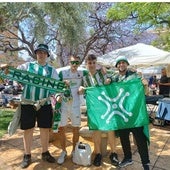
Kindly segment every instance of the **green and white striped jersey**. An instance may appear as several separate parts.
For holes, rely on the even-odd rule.
[[[112,75],[111,80],[112,78],[112,82],[119,82],[126,81],[130,80],[134,78],[140,78],[140,76],[136,73],[138,72],[132,71],[128,69],[125,74],[124,76],[123,74],[123,76],[118,73],[118,72]]]
[[[83,77],[83,81],[82,84],[84,87],[99,86],[104,85],[104,83],[108,76],[106,75],[108,74],[103,75],[101,71],[102,70],[96,70],[96,73],[93,75],[90,74],[90,73]]]
[[[35,62],[28,62],[23,64],[19,66],[18,65],[18,69],[28,71],[32,73],[39,74],[37,75],[45,76],[49,78],[56,78],[54,79],[59,80],[59,77],[57,72],[55,68],[54,68],[48,64],[44,65],[45,66],[39,65],[37,61],[33,61]],[[24,85],[24,89],[22,95],[23,98],[28,99],[32,101],[36,101],[41,99],[49,97],[50,93],[50,91],[48,90],[33,86],[29,85]]]

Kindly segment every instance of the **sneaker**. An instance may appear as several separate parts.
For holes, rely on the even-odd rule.
[[[101,166],[102,156],[99,152],[98,154],[95,155],[97,156],[95,156],[93,164],[96,166]]]
[[[46,161],[50,163],[55,163],[56,162],[55,158],[50,155],[49,151],[45,151],[47,152],[42,153],[42,160]]]
[[[144,170],[150,170],[149,165],[148,164],[144,164],[143,167]]]
[[[118,157],[116,153],[111,153],[109,157],[112,164],[112,165],[117,166],[119,165]]]
[[[63,164],[67,155],[67,152],[66,151],[62,151],[57,161],[58,164]]]
[[[122,167],[120,168],[128,166],[129,165],[133,164],[133,163],[132,159],[128,159],[124,158],[119,164],[119,167]]]
[[[31,154],[25,154],[23,158],[23,160],[21,164],[21,168],[27,168],[31,163]]]

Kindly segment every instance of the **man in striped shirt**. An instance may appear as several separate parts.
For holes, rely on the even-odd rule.
[[[83,93],[84,89],[84,87],[99,86],[106,84],[110,84],[111,80],[112,79],[108,78],[107,74],[104,70],[100,69],[98,70],[96,69],[96,65],[97,59],[95,55],[91,54],[85,58],[85,62],[88,70],[89,70],[89,74],[83,77],[83,81],[82,85],[84,85],[79,88],[80,93]],[[101,138],[102,131],[98,130],[95,130],[93,135],[94,145],[94,151],[96,155],[95,156],[93,163],[96,166],[100,166],[101,164],[102,159],[101,148],[101,142],[102,136]],[[108,131],[108,143],[110,144],[111,152],[110,156],[109,157],[111,162],[114,166],[118,166],[118,157],[116,153],[116,141],[114,131]]]
[[[21,106],[21,129],[24,130],[23,143],[24,141],[24,151],[25,149],[24,157],[22,162],[21,167],[24,168],[28,167],[31,163],[31,148],[33,137],[33,131],[36,124],[37,122],[37,125],[40,129],[40,136],[42,148],[42,160],[52,163],[56,162],[55,161],[55,158],[51,156],[51,155],[48,150],[49,136],[49,132],[52,125],[53,112],[52,111],[51,102],[47,101],[44,106],[42,106],[37,112],[35,109],[33,105],[33,103],[39,100],[44,98],[48,98],[50,94],[50,91],[37,87],[29,85],[25,85],[24,88],[22,96],[22,100],[29,101],[31,102],[29,103],[22,103]],[[17,69],[29,71],[30,73],[34,73],[39,75],[41,76],[45,76],[49,78],[54,78],[58,80],[59,78],[55,68],[49,65],[46,61],[49,56],[48,46],[44,44],[40,44],[35,51],[36,57],[37,57],[37,61],[32,62],[28,62],[17,67],[19,68]]]

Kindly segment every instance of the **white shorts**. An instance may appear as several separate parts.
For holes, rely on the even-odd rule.
[[[68,101],[67,103],[63,102],[61,106],[61,120],[59,124],[60,127],[66,126],[68,123],[69,118],[71,121],[71,125],[74,127],[80,127],[81,123],[81,114],[79,101],[77,104],[69,103]]]

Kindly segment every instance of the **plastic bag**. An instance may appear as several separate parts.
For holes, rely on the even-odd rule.
[[[16,130],[20,128],[20,124],[21,110],[21,105],[19,104],[14,114],[11,122],[9,123],[8,128],[8,133],[11,137],[16,131]]]
[[[73,155],[73,162],[79,165],[88,166],[92,165],[91,164],[91,155],[92,153],[90,145],[86,143],[78,142],[76,145],[75,149],[75,153]]]

